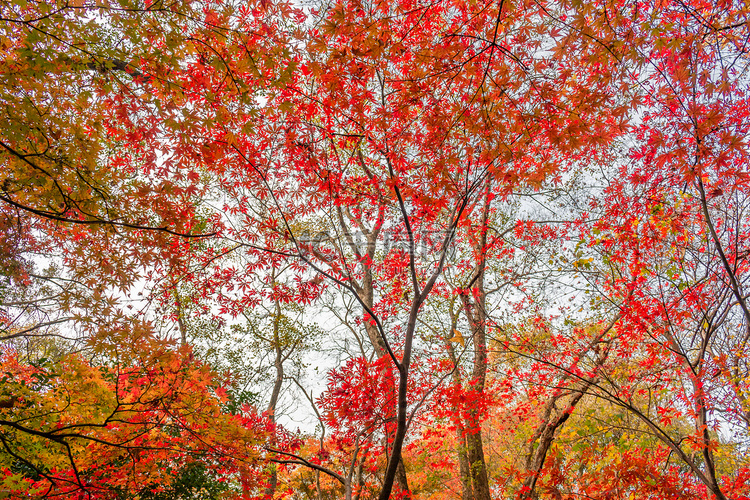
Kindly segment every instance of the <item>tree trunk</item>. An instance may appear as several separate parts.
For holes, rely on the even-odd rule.
[[[461,409],[453,402],[453,414],[457,416],[455,421],[456,429],[456,450],[459,466],[459,477],[461,484],[461,500],[473,500],[472,481],[470,463],[467,452],[466,431],[462,418],[460,417]],[[453,372],[452,377],[453,384],[457,387],[461,387],[463,384],[462,376],[457,366],[458,361],[453,344],[448,340],[447,348],[450,359],[455,368]],[[456,330],[460,307],[458,311],[454,311],[454,302],[451,300],[451,326],[448,334],[448,338],[452,336]]]
[[[577,405],[596,380],[588,380],[572,385],[570,398],[561,405],[565,410],[558,410],[557,403],[566,396],[562,394],[553,395],[548,401],[545,406],[542,420],[535,432],[530,443],[525,466],[528,475],[523,485],[519,500],[533,500],[537,498],[536,485],[545,462],[548,452],[554,441],[557,430],[561,428],[572,414]],[[579,355],[581,358],[590,351],[596,352],[595,372],[601,368],[609,355],[609,345],[601,345],[604,336],[619,322],[619,313],[589,344]],[[571,376],[567,375],[557,384],[561,387],[571,380]],[[538,445],[534,446],[537,441]]]
[[[396,473],[396,492],[404,496],[399,497],[401,498],[411,498],[411,494],[408,483],[407,476],[404,464],[402,457],[399,457],[399,461]]]
[[[491,500],[489,488],[489,481],[483,449],[483,444],[481,430],[481,426],[476,431],[466,435],[468,460],[470,465],[472,484],[472,489],[474,500]]]
[[[456,429],[457,451],[459,466],[459,471],[462,490],[462,500],[473,500],[474,496],[472,489],[472,482],[470,462],[467,451],[467,445],[464,425],[460,421]]]
[[[487,368],[486,319],[486,293],[484,285],[485,269],[485,255],[491,198],[490,194],[491,180],[488,176],[485,182],[485,194],[481,220],[479,237],[474,241],[474,252],[478,259],[475,265],[470,289],[461,294],[465,314],[470,325],[474,350],[472,377],[470,390],[482,395],[485,387]],[[489,480],[483,447],[481,423],[482,416],[477,413],[475,409],[470,409],[469,418],[465,423],[466,433],[466,451],[470,472],[473,500],[490,500]]]
[[[284,373],[283,364],[283,352],[280,344],[279,325],[281,318],[281,310],[280,305],[277,301],[273,325],[273,338],[275,354],[274,365],[276,374],[270,400],[267,408],[267,412],[272,424],[275,425],[275,413],[279,395],[283,382]],[[275,464],[271,464],[271,469],[268,483],[264,491],[263,496],[264,500],[272,500],[276,490],[278,482],[278,476],[277,469]],[[271,435],[271,447],[276,448],[275,429]]]
[[[376,326],[370,321],[365,321],[365,326],[366,332],[374,350],[376,356],[379,358],[387,355],[386,347],[381,335]],[[365,305],[372,310],[374,303],[374,292],[372,270],[368,267],[363,267],[364,274],[361,287],[361,298]],[[400,456],[396,475],[396,492],[404,494],[404,498],[411,498],[406,469]],[[370,245],[367,251],[372,251],[374,256],[374,245]],[[391,396],[396,400],[396,387]],[[387,436],[386,439],[390,440],[394,436]],[[388,417],[396,417],[395,413]],[[368,240],[373,236],[370,233]],[[363,311],[365,315],[368,313]]]

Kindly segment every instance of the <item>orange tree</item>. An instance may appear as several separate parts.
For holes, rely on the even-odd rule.
[[[68,355],[56,360],[43,358],[25,362],[16,352],[6,351],[2,358],[3,379],[0,441],[2,445],[3,491],[12,496],[110,498],[114,495],[151,494],[155,496],[176,487],[174,476],[189,470],[211,470],[210,475],[200,480],[227,496],[255,486],[251,481],[240,485],[240,476],[253,468],[258,461],[259,445],[267,432],[260,420],[252,420],[253,414],[231,414],[225,411],[226,394],[215,387],[211,372],[184,352],[175,352],[151,341],[142,346],[150,351],[147,357],[95,367],[78,355]]]
[[[4,494],[70,497],[160,494],[171,487],[167,472],[211,469],[210,478],[233,482],[235,491],[251,494],[259,476],[251,473],[266,429],[250,419],[255,410],[233,404],[222,391],[223,382],[185,349],[177,351],[161,330],[182,317],[169,317],[179,281],[194,258],[209,247],[200,241],[215,233],[204,199],[202,138],[190,133],[191,122],[217,120],[226,110],[213,99],[211,85],[221,85],[230,70],[255,72],[274,51],[261,49],[265,19],[252,18],[248,10],[219,5],[201,6],[191,2],[31,2],[0,2],[0,110],[4,124],[0,133],[0,246],[2,250],[0,336],[3,342],[3,389],[0,431]],[[254,103],[253,78],[234,83],[234,105]],[[166,143],[179,149],[196,146],[197,155],[176,158]],[[230,40],[233,53],[219,52],[218,40]],[[45,338],[49,357],[38,354]],[[180,141],[172,142],[178,128]]]

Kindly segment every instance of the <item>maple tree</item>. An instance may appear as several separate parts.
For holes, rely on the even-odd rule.
[[[221,58],[200,56],[213,32],[214,21],[243,15],[227,9],[201,9],[188,2],[167,5],[120,2],[2,2],[2,111],[5,124],[2,133],[2,292],[3,385],[2,434],[3,495],[92,498],[159,496],[195,486],[245,497],[258,483],[257,465],[268,427],[251,406],[229,399],[223,380],[184,348],[180,351],[158,331],[172,320],[161,312],[165,296],[176,297],[176,283],[203,246],[196,241],[213,234],[209,216],[201,207],[200,164],[194,159],[175,170],[160,145],[183,117],[206,116],[204,107],[188,104],[191,98],[208,96],[210,89],[188,95],[185,80],[194,73],[197,59],[206,64]],[[49,358],[34,352],[39,342],[48,342]]]
[[[494,27],[496,34],[501,21],[512,27],[519,17],[499,7],[474,11],[463,6],[424,5],[391,19],[392,5],[331,5],[321,12],[321,28],[311,33],[306,53],[299,64],[301,76],[297,84],[269,97],[264,118],[270,131],[245,141],[238,137],[230,160],[253,169],[235,197],[244,201],[253,190],[260,209],[248,202],[229,209],[240,215],[236,240],[255,251],[302,260],[323,276],[354,295],[364,311],[365,330],[377,356],[390,358],[398,373],[397,422],[381,497],[386,498],[397,475],[401,491],[409,492],[398,460],[409,422],[415,417],[408,400],[409,376],[421,310],[442,275],[455,233],[464,225],[478,200],[504,195],[527,180],[536,186],[561,168],[558,159],[538,153],[554,146],[575,155],[582,143],[598,144],[602,129],[616,127],[611,120],[590,120],[603,128],[584,131],[582,116],[600,110],[589,106],[593,96],[591,85],[569,85],[567,98],[577,105],[550,107],[561,95],[551,92],[556,75],[541,76],[549,82],[546,87],[530,78],[524,62],[512,57],[494,57],[496,42],[487,40],[484,49],[476,47],[476,33]],[[468,434],[474,494],[489,498],[489,485],[482,465],[481,434],[475,421]],[[473,319],[477,372],[474,383],[483,384],[483,319]],[[377,250],[388,233],[401,232],[405,248]],[[313,228],[323,236],[315,247],[302,236],[302,228]],[[517,43],[532,53],[540,42],[530,37]],[[379,274],[389,283],[377,291],[373,284]],[[434,248],[434,255],[419,255],[416,247]],[[562,136],[558,127],[571,127],[574,120],[577,128]],[[386,326],[401,316],[404,326]],[[553,63],[540,57],[537,69]],[[432,19],[430,28],[420,26],[425,17]],[[545,121],[537,120],[546,103]],[[446,107],[431,105],[447,99]],[[269,159],[268,148],[277,150]],[[451,105],[457,111],[445,115]],[[575,136],[575,145],[565,142]],[[525,15],[536,15],[532,7]]]
[[[211,372],[188,357],[151,344],[151,357],[136,364],[120,363],[111,367],[94,367],[75,354],[56,359],[23,360],[14,352],[4,352],[3,369],[2,439],[4,476],[3,485],[5,493],[47,496],[72,496],[105,498],[113,492],[161,492],[171,484],[174,469],[181,467],[210,467],[218,477],[236,474],[243,462],[250,468],[257,460],[258,446],[264,435],[263,426],[249,415],[232,415],[223,411],[222,404],[226,399],[218,390],[212,394]]]
[[[625,344],[642,341],[646,349],[632,375],[653,382],[666,400],[656,410],[658,418],[650,417],[651,411],[630,403],[622,405],[640,417],[716,498],[728,498],[729,476],[723,478],[717,458],[722,441],[713,433],[719,423],[711,414],[719,411],[734,423],[745,407],[741,396],[731,396],[718,387],[715,381],[722,371],[711,366],[735,355],[741,344],[747,325],[748,318],[741,288],[745,271],[738,242],[747,226],[741,214],[746,198],[746,175],[741,171],[746,151],[737,134],[742,135],[747,93],[740,75],[744,70],[743,47],[736,41],[745,39],[742,21],[748,12],[723,5],[674,4],[660,10],[648,24],[603,26],[595,36],[611,40],[634,35],[652,49],[635,53],[628,44],[622,46],[623,58],[634,62],[644,111],[643,123],[634,128],[637,145],[631,149],[631,160],[620,171],[629,178],[627,184],[612,182],[608,190],[612,207],[620,206],[620,216],[608,210],[599,227],[615,246],[601,252],[620,270],[608,283],[622,297],[627,278],[633,293],[623,307],[626,323],[622,327]],[[693,422],[693,431],[671,435],[662,428],[681,415]],[[619,400],[628,392],[644,390],[628,383],[607,388]],[[664,25],[672,26],[669,40],[661,32]],[[732,201],[721,201],[725,185]],[[637,6],[625,4],[632,12]]]
[[[10,495],[190,496],[188,483],[210,485],[216,495],[271,498],[536,498],[545,497],[742,498],[749,472],[742,451],[748,428],[747,343],[750,327],[747,299],[747,8],[731,2],[579,2],[333,1],[302,7],[282,2],[83,1],[79,2],[2,2],[2,111],[7,123],[0,136],[0,246],[4,388],[0,402],[3,486]],[[303,396],[316,416],[319,434],[299,436],[286,429],[283,400]],[[315,398],[308,352],[318,351],[327,387]],[[53,356],[36,356],[30,347],[43,340]],[[267,396],[259,372],[274,366]]]

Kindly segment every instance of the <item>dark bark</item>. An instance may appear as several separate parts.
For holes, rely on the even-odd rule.
[[[367,309],[372,310],[374,305],[374,297],[373,274],[372,269],[363,263],[373,259],[375,254],[377,241],[379,236],[383,218],[383,211],[380,212],[374,228],[367,228],[361,220],[353,217],[349,214],[344,214],[343,210],[339,208],[337,212],[340,224],[345,231],[346,238],[350,248],[362,263],[362,283],[351,282],[357,292],[363,305],[363,316],[368,317]],[[366,333],[375,353],[378,358],[388,355],[387,348],[382,335],[377,326],[369,318],[365,319],[364,324]],[[396,471],[396,481],[397,491],[404,493],[410,498],[410,492],[406,470],[400,455]],[[366,239],[366,244],[363,249],[351,236],[349,230],[350,224],[354,224],[363,234]],[[393,436],[386,436],[390,440]],[[390,415],[391,418],[397,415]]]
[[[469,457],[467,451],[467,447],[465,431],[463,424],[459,422],[456,430],[457,446],[457,451],[459,466],[459,471],[462,490],[462,500],[473,500],[471,473]]]
[[[409,488],[406,470],[403,462],[403,458],[400,457],[397,468],[396,473],[396,491],[399,493],[405,493],[407,498],[411,498],[411,492]]]
[[[535,438],[532,444],[532,450],[527,457],[526,468],[530,474],[523,483],[523,492],[520,497],[521,500],[538,498],[536,490],[536,485],[547,456],[549,450],[554,441],[556,432],[569,418],[573,410],[584,394],[584,388],[580,392],[576,393],[566,404],[567,409],[553,417],[553,409],[556,410],[556,402],[561,398],[557,397],[550,400],[545,409],[545,418],[535,434]],[[534,442],[538,443],[534,449]]]
[[[400,362],[393,360],[399,372],[397,426],[392,451],[379,497],[379,500],[389,500],[401,457],[404,439],[406,435],[408,425],[407,410],[408,377],[414,337],[416,331],[417,319],[420,310],[424,302],[434,287],[438,277],[442,275],[449,247],[452,241],[458,222],[462,217],[469,201],[468,193],[457,208],[454,219],[446,230],[445,236],[441,248],[440,259],[437,266],[422,288],[415,266],[415,242],[409,218],[400,189],[396,186],[392,187],[398,199],[405,226],[409,239],[409,249],[410,253],[409,266],[413,288],[414,298],[410,309],[409,316],[404,335],[403,357]]]

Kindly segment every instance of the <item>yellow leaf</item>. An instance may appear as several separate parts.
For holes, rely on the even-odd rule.
[[[465,341],[463,336],[460,331],[454,329],[452,333],[455,335],[451,338],[447,340],[450,342],[455,342],[460,343],[462,347],[465,347]]]

